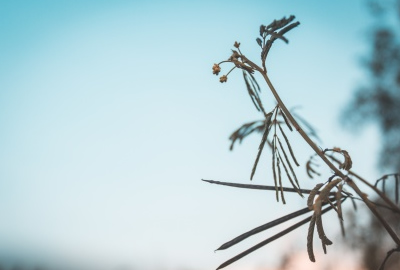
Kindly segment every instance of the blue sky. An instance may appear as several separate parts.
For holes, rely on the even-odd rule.
[[[37,260],[48,258],[71,258],[113,266],[124,264],[148,269],[213,268],[245,248],[246,244],[232,251],[214,254],[213,250],[232,237],[301,206],[305,202],[294,196],[288,199],[293,205],[281,207],[270,193],[232,190],[202,183],[201,178],[247,183],[258,145],[258,138],[254,136],[233,152],[229,152],[229,134],[244,122],[259,119],[247,95],[239,72],[230,74],[228,84],[220,84],[211,71],[212,64],[228,58],[234,41],[240,41],[243,54],[257,61],[260,55],[255,41],[260,24],[267,24],[274,19],[294,14],[302,24],[288,35],[291,44],[276,44],[271,51],[267,66],[271,79],[289,107],[302,106],[300,113],[316,126],[323,141],[322,147],[341,146],[352,154],[355,169],[373,179],[380,174],[374,169],[378,135],[374,128],[367,129],[356,137],[343,130],[338,120],[338,114],[364,77],[359,60],[368,50],[366,34],[371,21],[362,1],[244,1],[237,3],[226,1],[41,1],[0,1],[0,8],[0,180],[0,211],[2,218],[0,225],[0,254],[29,254]],[[252,268],[278,263],[277,254],[293,241],[303,241],[303,235],[294,234],[281,243],[275,243],[240,262],[230,269]],[[268,167],[261,168],[254,181],[260,184],[271,184]],[[311,153],[308,147],[299,142],[296,146],[304,164]],[[274,102],[263,83],[265,103],[272,107]],[[303,186],[310,187],[315,184],[299,172],[304,177]],[[263,240],[265,236],[249,241],[248,246]],[[371,154],[360,153],[366,146]]]

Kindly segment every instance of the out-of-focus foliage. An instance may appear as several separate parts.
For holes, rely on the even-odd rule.
[[[378,124],[382,133],[382,146],[380,160],[381,168],[388,169],[400,169],[400,0],[368,1],[370,9],[375,20],[375,25],[370,29],[371,50],[370,54],[363,61],[366,72],[365,80],[361,86],[356,92],[353,99],[345,110],[343,119],[352,126],[358,128],[363,124],[370,121]]]
[[[357,214],[351,211],[345,217],[347,225],[345,233],[351,237],[346,237],[346,242],[353,251],[357,250],[361,251],[361,263],[364,268],[368,270],[377,270],[382,263],[382,259],[386,256],[387,252],[395,247],[392,240],[387,235],[387,233],[378,220],[370,215],[368,224],[362,225],[357,221]],[[396,231],[399,235],[400,231],[399,215],[395,214],[389,210],[379,208],[380,212],[388,222]],[[396,270],[400,269],[400,254],[397,252],[392,255],[387,261],[384,268],[386,270]],[[377,200],[376,203],[384,204],[383,200]]]
[[[382,135],[380,162],[380,169],[390,170],[392,172],[400,172],[400,0],[382,1],[373,0],[368,2],[372,14],[375,20],[375,25],[370,29],[371,53],[362,61],[366,71],[365,81],[357,91],[343,114],[346,123],[350,123],[354,127],[359,128],[361,124],[372,122],[378,124]],[[394,248],[393,243],[377,219],[370,215],[368,224],[363,226],[357,223],[354,215],[347,216],[347,234],[351,235],[349,245],[361,251],[361,262],[366,269],[378,269],[382,262],[382,259],[390,249]],[[390,211],[380,209],[381,213],[396,231],[400,234],[400,216]],[[386,263],[384,270],[400,269],[400,254],[395,252]],[[392,194],[387,194],[390,198],[396,197]],[[393,183],[387,182],[388,187]],[[382,203],[378,199],[377,203]]]

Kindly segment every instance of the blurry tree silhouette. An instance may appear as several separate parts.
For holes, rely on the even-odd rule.
[[[369,1],[369,7],[376,20],[371,34],[372,47],[371,55],[363,61],[368,75],[363,86],[356,91],[354,99],[350,103],[344,113],[343,119],[357,128],[369,121],[374,121],[379,125],[382,133],[382,153],[380,161],[381,168],[386,169],[400,169],[400,59],[400,1],[383,1],[382,3],[376,1]],[[386,18],[387,23],[383,22]]]
[[[376,123],[380,127],[381,137],[381,153],[379,161],[381,169],[390,170],[400,173],[400,0],[387,1],[369,0],[368,4],[375,21],[370,33],[371,47],[371,54],[362,61],[367,73],[365,83],[356,91],[353,99],[348,105],[343,114],[345,122],[353,127],[359,128],[368,122]],[[366,269],[378,269],[384,256],[393,246],[379,222],[370,215],[369,224],[362,226],[353,220],[345,233],[353,236],[347,238],[351,247],[360,249],[362,262]],[[389,211],[381,211],[384,216],[398,233],[400,231],[399,215]],[[385,266],[385,270],[400,269],[400,254],[397,253],[390,257]]]

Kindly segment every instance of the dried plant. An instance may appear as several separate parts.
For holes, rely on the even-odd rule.
[[[231,183],[211,180],[202,180],[209,183],[240,188],[275,191],[276,200],[286,204],[284,192],[295,192],[303,198],[303,194],[308,194],[307,207],[299,210],[253,229],[229,241],[216,250],[224,250],[242,241],[251,236],[276,226],[304,214],[312,212],[310,216],[239,254],[220,265],[217,269],[223,268],[265,245],[298,228],[302,225],[309,223],[307,239],[307,249],[310,260],[315,263],[313,243],[314,231],[315,226],[325,254],[327,250],[325,246],[332,245],[332,241],[326,236],[323,225],[322,216],[332,209],[336,211],[343,235],[345,235],[343,223],[342,203],[348,199],[352,202],[356,211],[356,200],[362,201],[378,219],[392,239],[395,246],[384,260],[383,264],[393,252],[400,251],[400,239],[379,212],[377,207],[384,207],[400,215],[400,210],[398,206],[399,180],[399,174],[388,174],[377,180],[374,186],[351,170],[352,166],[352,160],[349,152],[337,147],[324,149],[319,148],[312,138],[319,140],[315,131],[308,122],[293,112],[289,111],[271,82],[267,74],[266,60],[273,44],[278,39],[288,44],[288,40],[284,35],[299,25],[294,16],[275,20],[267,26],[260,25],[260,36],[255,40],[261,48],[261,65],[257,65],[246,57],[240,50],[240,43],[235,42],[232,55],[226,60],[212,66],[213,74],[218,75],[221,71],[221,64],[233,64],[232,68],[224,75],[220,76],[220,83],[228,82],[228,76],[234,69],[241,69],[245,83],[247,91],[254,106],[263,116],[262,120],[250,122],[243,125],[230,136],[232,150],[236,142],[240,142],[252,133],[261,133],[262,137],[250,176],[251,181],[254,176],[261,156],[265,150],[265,144],[271,149],[272,171],[274,186]],[[317,165],[316,160],[323,163],[334,173],[329,179],[324,179],[311,190],[302,189],[294,168],[300,166],[286,132],[297,132],[312,149],[314,153],[305,166],[309,178],[320,178],[321,174],[316,169]],[[270,111],[266,110],[260,96],[261,88],[254,76],[258,72],[264,79],[276,101],[276,106]],[[372,189],[386,204],[378,204],[370,201],[365,193],[360,190],[357,182],[362,182]],[[395,180],[395,203],[386,196],[385,183],[389,178]],[[290,187],[284,187],[284,182],[290,185]],[[377,186],[381,183],[382,191]],[[354,195],[345,189],[348,188]]]

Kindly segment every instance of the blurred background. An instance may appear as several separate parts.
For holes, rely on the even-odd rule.
[[[235,41],[241,42],[242,53],[258,64],[260,51],[255,39],[259,34],[259,26],[293,14],[302,24],[288,34],[289,45],[277,41],[271,50],[267,64],[269,76],[288,107],[298,107],[296,112],[314,126],[322,140],[318,142],[322,148],[337,146],[347,150],[353,159],[353,169],[372,182],[384,174],[400,169],[399,107],[400,63],[398,20],[400,12],[399,1],[307,1],[129,1],[76,0],[68,1],[1,1],[0,7],[0,269],[116,269],[181,270],[214,269],[224,261],[277,232],[279,228],[265,232],[229,250],[213,253],[221,244],[246,231],[305,206],[305,200],[295,195],[287,195],[287,205],[276,203],[274,194],[266,191],[241,190],[204,183],[201,179],[249,183],[250,172],[258,149],[259,136],[253,135],[230,153],[228,136],[243,123],[261,118],[248,97],[240,71],[231,73],[226,84],[220,84],[218,78],[212,74],[212,65],[229,57]],[[329,213],[326,232],[335,241],[326,255],[316,246],[317,264],[309,262],[305,247],[307,225],[231,265],[228,269],[356,269],[367,268],[361,247],[350,248],[341,237],[336,214]],[[266,158],[261,160],[253,183],[272,185],[271,172]],[[299,139],[294,145],[300,163],[304,165],[313,151]],[[310,180],[301,166],[298,170],[302,187],[311,188],[326,178]],[[272,108],[275,101],[260,79],[265,104]],[[367,213],[355,217],[368,227],[370,220]],[[222,66],[222,75],[231,68]],[[389,150],[391,159],[382,158]],[[321,171],[329,175],[329,171],[321,166]],[[395,79],[388,84],[388,75]]]

